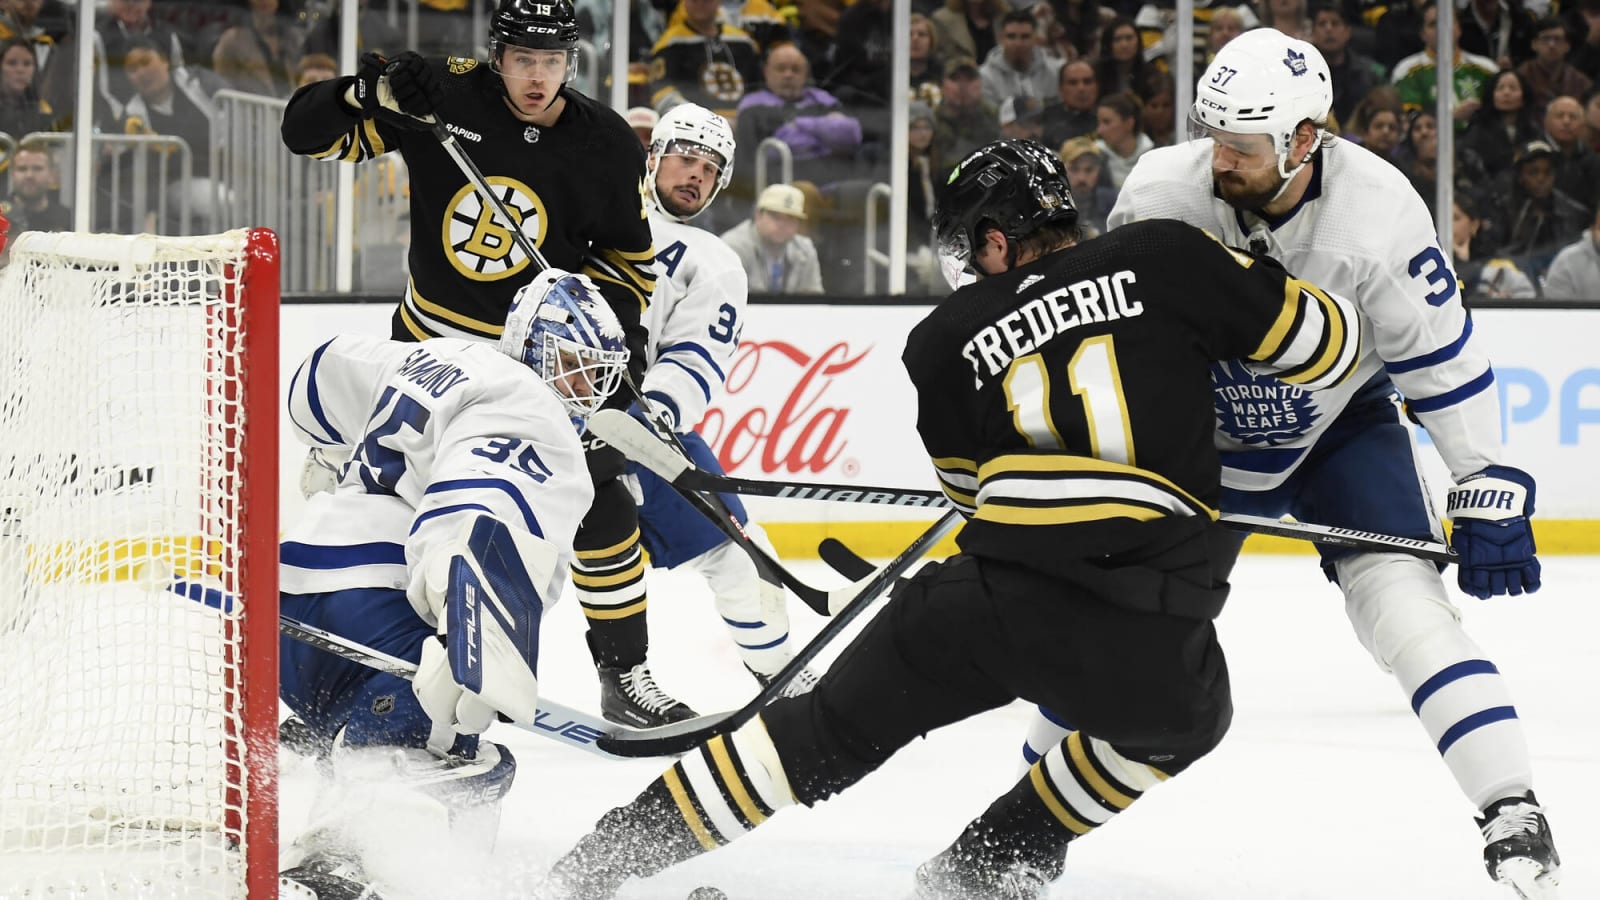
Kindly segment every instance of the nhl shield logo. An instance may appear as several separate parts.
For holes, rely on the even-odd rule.
[[[537,143],[540,138],[540,132],[537,127],[530,125],[525,128],[523,135],[524,141],[531,144]]]
[[[1304,54],[1296,51],[1292,48],[1288,48],[1286,52],[1286,56],[1282,61],[1295,77],[1301,76],[1307,73],[1308,70]]]

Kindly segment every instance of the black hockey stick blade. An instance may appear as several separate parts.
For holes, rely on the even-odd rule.
[[[834,538],[827,538],[819,543],[818,549],[819,557],[836,572],[853,581],[868,577],[875,567],[867,560],[856,553],[842,542]]]
[[[945,536],[961,523],[960,514],[953,510],[934,523],[902,553],[866,579],[834,592],[835,613],[823,629],[753,698],[738,710],[676,724],[691,727],[670,736],[646,736],[638,732],[599,739],[601,749],[618,756],[666,756],[683,754],[717,735],[730,733],[745,724],[770,702],[779,697],[791,680],[882,594],[889,590]]]

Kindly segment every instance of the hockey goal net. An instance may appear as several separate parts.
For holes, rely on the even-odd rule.
[[[277,551],[278,258],[276,236],[266,230],[241,230],[219,235],[185,238],[29,233],[16,240],[0,282],[0,547],[0,897],[273,897],[276,889]]]

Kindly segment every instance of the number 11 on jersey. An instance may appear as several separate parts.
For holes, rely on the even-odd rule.
[[[1104,335],[1083,341],[1066,366],[1072,394],[1081,398],[1092,455],[1099,459],[1135,465],[1134,448],[1125,395],[1120,378],[1112,336]],[[1035,353],[1018,358],[1012,362],[1003,381],[1003,386],[1016,429],[1036,448],[1066,449],[1052,416],[1050,373],[1042,354]]]

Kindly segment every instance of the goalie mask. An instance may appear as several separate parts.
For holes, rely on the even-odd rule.
[[[709,109],[693,103],[684,103],[674,107],[661,118],[652,131],[647,170],[648,197],[653,207],[664,215],[679,221],[688,221],[710,206],[718,192],[731,182],[736,145],[732,130],[725,118]],[[666,208],[661,198],[657,175],[661,159],[668,156],[683,156],[706,160],[717,166],[718,173],[715,183],[696,210],[688,215],[680,215]]]
[[[1209,137],[1243,157],[1262,157],[1262,168],[1274,165],[1285,182],[1310,160],[1310,153],[1299,159],[1289,158],[1296,131],[1302,122],[1309,120],[1317,127],[1317,145],[1325,145],[1331,139],[1325,128],[1333,98],[1331,76],[1326,62],[1315,46],[1267,27],[1248,31],[1228,43],[1217,54],[1199,82],[1189,120],[1190,139]]]
[[[512,303],[499,344],[500,350],[531,368],[559,397],[578,427],[607,400],[620,384],[629,357],[623,327],[593,283],[586,277],[548,268],[519,290]]]
[[[565,51],[566,66],[562,84],[568,83],[575,77],[578,67],[579,30],[574,6],[571,0],[549,0],[543,3],[532,0],[501,0],[491,20],[488,45],[491,70],[508,77],[528,77],[517,71],[509,71],[502,66],[502,59],[507,46],[539,50]]]
[[[973,255],[989,227],[1003,232],[1011,246],[1008,264],[1015,265],[1016,243],[1046,225],[1073,226],[1077,220],[1077,211],[1071,195],[1067,173],[1059,157],[1039,143],[1021,138],[992,142],[969,155],[956,166],[940,193],[934,218],[934,239],[944,277],[953,288],[959,286],[965,273],[971,271]]]

